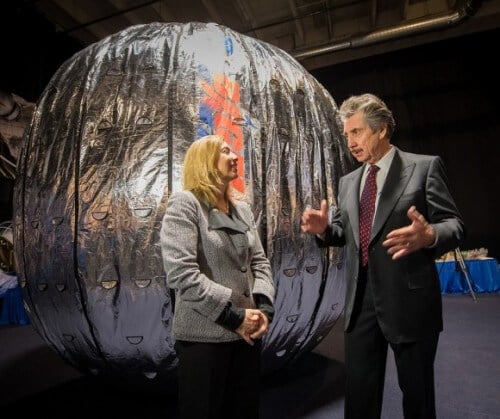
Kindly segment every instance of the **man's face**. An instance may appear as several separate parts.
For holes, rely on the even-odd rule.
[[[388,139],[385,138],[386,131],[385,127],[381,129],[374,131],[370,128],[366,122],[362,112],[358,112],[345,120],[344,125],[344,135],[346,136],[349,149],[354,157],[360,162],[373,164],[380,160],[390,147]]]

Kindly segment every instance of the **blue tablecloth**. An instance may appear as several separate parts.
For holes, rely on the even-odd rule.
[[[500,271],[498,261],[494,258],[486,259],[472,259],[464,261],[468,272],[472,287],[474,292],[482,293],[483,292],[500,292]],[[439,274],[441,285],[441,290],[443,294],[448,293],[469,293],[470,291],[465,277],[460,268],[460,265],[455,261],[447,261],[443,262],[436,262],[437,269]]]
[[[15,287],[6,291],[1,298],[0,305],[1,308],[0,313],[0,325],[25,325],[30,323],[29,319],[24,307],[21,290],[19,287]]]

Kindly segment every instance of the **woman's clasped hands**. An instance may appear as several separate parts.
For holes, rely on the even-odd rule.
[[[236,329],[236,333],[238,333],[248,344],[253,345],[255,340],[261,338],[268,330],[269,322],[267,317],[261,310],[255,309],[245,309],[245,317],[241,325]]]

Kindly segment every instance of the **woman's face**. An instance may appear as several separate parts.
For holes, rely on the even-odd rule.
[[[238,177],[237,165],[238,157],[231,149],[229,145],[225,141],[221,146],[217,167],[220,173],[221,179],[226,183],[230,182]]]

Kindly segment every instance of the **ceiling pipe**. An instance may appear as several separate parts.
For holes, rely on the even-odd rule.
[[[453,12],[432,18],[422,19],[374,31],[367,34],[338,42],[331,43],[327,45],[297,51],[290,53],[294,58],[300,61],[308,58],[350,48],[356,48],[403,37],[448,26],[454,25],[475,14],[481,4],[481,0],[465,0],[463,5]]]

